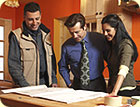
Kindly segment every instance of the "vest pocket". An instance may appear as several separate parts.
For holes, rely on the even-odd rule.
[[[35,56],[36,52],[34,48],[26,47],[24,48],[22,48],[21,52],[22,50],[21,55],[21,60],[26,61],[31,61],[35,59]]]

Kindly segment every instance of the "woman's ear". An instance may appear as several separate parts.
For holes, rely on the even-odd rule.
[[[84,30],[87,30],[87,25],[85,23]]]

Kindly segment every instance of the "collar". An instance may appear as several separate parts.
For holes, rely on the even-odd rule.
[[[84,41],[88,43],[89,41],[88,35],[89,35],[87,31],[86,34],[86,35],[83,39]]]
[[[22,25],[22,28],[23,32],[22,33],[28,37],[30,33],[31,36],[36,36],[41,34],[40,26],[37,31],[32,31],[28,29],[25,23],[25,20]]]
[[[41,31],[41,30],[48,34],[50,31],[45,25],[41,23],[38,30],[34,32],[30,31],[27,27],[25,23],[25,21],[23,21],[22,28],[23,32],[22,33],[27,36],[29,35],[27,34],[34,35],[40,35]]]

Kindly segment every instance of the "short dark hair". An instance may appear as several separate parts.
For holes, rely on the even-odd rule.
[[[80,22],[81,28],[84,28],[86,22],[85,21],[85,17],[80,13],[75,13],[69,16],[64,24],[65,26],[69,28],[69,27],[73,27],[77,22]]]
[[[31,3],[27,3],[24,8],[24,16],[26,16],[26,12],[29,11],[30,12],[34,12],[39,11],[41,14],[41,10],[39,4],[38,4],[34,2],[29,2]]]

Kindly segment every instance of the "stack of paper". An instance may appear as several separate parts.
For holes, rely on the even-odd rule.
[[[12,89],[2,90],[3,93],[12,93],[10,92],[18,93],[31,96],[32,97],[38,97],[47,99],[52,100],[68,103],[70,103],[82,101],[96,98],[101,97],[103,97],[107,95],[106,93],[100,92],[89,91],[81,90],[76,90],[69,88],[52,88],[54,87],[49,88],[44,85],[39,85],[41,86],[34,86],[19,88]]]

